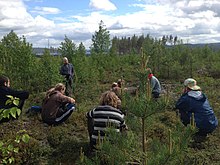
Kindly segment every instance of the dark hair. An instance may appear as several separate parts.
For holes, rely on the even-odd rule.
[[[9,79],[8,77],[2,75],[1,77],[0,75],[0,86],[5,86],[5,83],[8,83]]]

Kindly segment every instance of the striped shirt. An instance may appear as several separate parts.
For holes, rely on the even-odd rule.
[[[103,139],[105,136],[105,130],[110,126],[114,128],[116,132],[120,132],[121,129],[124,125],[125,127],[124,114],[118,109],[114,108],[111,106],[106,105],[104,106],[99,106],[96,108],[92,110],[87,113],[87,117],[92,118],[93,120],[93,126],[92,139],[96,141],[98,139],[99,133],[100,135],[100,139]]]

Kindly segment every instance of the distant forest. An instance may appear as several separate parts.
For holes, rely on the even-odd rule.
[[[25,37],[18,37],[16,33],[12,31],[3,38],[0,43],[0,74],[6,74],[12,79],[17,87],[23,86],[31,91],[43,91],[57,82],[63,81],[63,78],[59,74],[59,67],[62,62],[61,58],[64,56],[68,57],[69,61],[73,63],[75,67],[78,83],[86,83],[105,81],[109,79],[109,76],[105,77],[106,73],[105,68],[112,70],[110,74],[118,74],[118,76],[129,74],[123,71],[124,65],[132,64],[134,68],[138,68],[141,59],[150,57],[149,66],[156,75],[164,79],[173,79],[178,80],[199,75],[206,75],[216,78],[220,78],[220,51],[208,45],[202,46],[195,46],[184,44],[177,36],[173,37],[172,35],[164,36],[160,39],[155,39],[149,35],[145,36],[143,35],[139,36],[125,37],[120,38],[115,36],[113,39],[110,39],[110,35],[102,20],[99,25],[99,30],[95,32],[92,38],[92,44],[90,48],[90,58],[87,58],[87,51],[82,42],[78,45],[66,36],[58,49],[60,55],[53,58],[51,58],[54,49],[47,49],[45,48],[41,58],[36,59],[36,55],[33,51],[32,44],[27,42]],[[110,64],[107,60],[112,62]]]

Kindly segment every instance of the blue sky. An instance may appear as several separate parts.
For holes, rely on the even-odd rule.
[[[98,23],[102,20],[110,32],[111,36],[126,37],[150,34],[154,38],[160,38],[164,35],[170,35],[177,36],[185,42],[194,43],[211,43],[220,41],[220,0],[0,0],[0,38],[6,35],[12,30],[19,36],[24,36],[28,42],[32,43],[34,47],[47,47],[49,45],[53,47],[59,47],[61,42],[64,40],[65,35],[77,45],[81,42],[88,48],[90,47],[92,35],[98,30]]]

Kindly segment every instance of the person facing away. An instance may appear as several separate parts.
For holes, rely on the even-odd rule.
[[[10,87],[10,81],[8,77],[2,75],[1,77],[0,75],[0,109],[8,110],[9,109],[13,107],[16,107],[20,109],[21,111],[23,108],[23,106],[26,99],[28,99],[29,95],[29,92],[21,90],[15,90]],[[10,98],[7,97],[7,95],[13,96],[14,97],[19,98],[19,102],[18,106],[14,105],[15,104],[6,105],[6,101]],[[8,121],[12,118],[11,117],[8,119],[3,119],[4,121]]]
[[[217,126],[218,125],[218,121],[211,106],[210,105],[208,100],[206,96],[201,90],[201,89],[197,84],[196,80],[191,78],[189,78],[184,81],[184,90],[182,95],[178,100],[176,104],[176,109],[179,109],[180,117],[182,122],[185,126],[189,124],[192,116],[192,113],[194,113],[194,117],[196,126],[198,128],[198,132],[196,134],[201,136],[205,136],[209,133],[213,132]]]
[[[118,98],[117,99],[117,107],[115,108],[120,109],[121,109],[121,89],[116,82],[113,82],[111,86],[111,87],[110,91],[114,92]]]
[[[66,82],[66,89],[65,94],[68,96],[72,96],[73,84],[74,68],[72,64],[70,63],[69,62],[67,57],[64,57],[63,60],[63,65],[61,66],[60,73],[61,75],[65,76]]]
[[[156,99],[157,98],[159,98],[161,91],[161,86],[159,81],[156,76],[153,75],[150,68],[147,68],[148,72],[149,70],[150,72],[148,75],[149,82],[150,82],[152,97]]]
[[[72,98],[64,95],[65,89],[65,85],[61,83],[58,83],[55,87],[48,90],[44,99],[43,100],[42,106],[42,110],[41,114],[43,122],[44,122],[50,125],[57,125],[67,120],[72,113],[75,108],[75,100]]]
[[[110,91],[106,91],[101,95],[100,100],[100,105],[95,108],[87,113],[86,116],[88,120],[88,130],[90,138],[90,144],[93,149],[97,143],[98,138],[99,140],[99,135],[101,140],[103,140],[105,136],[105,131],[108,127],[109,126],[114,126],[114,128],[116,132],[120,132],[124,129],[127,128],[126,123],[125,125],[124,115],[117,107],[118,102],[118,98],[114,92]]]

